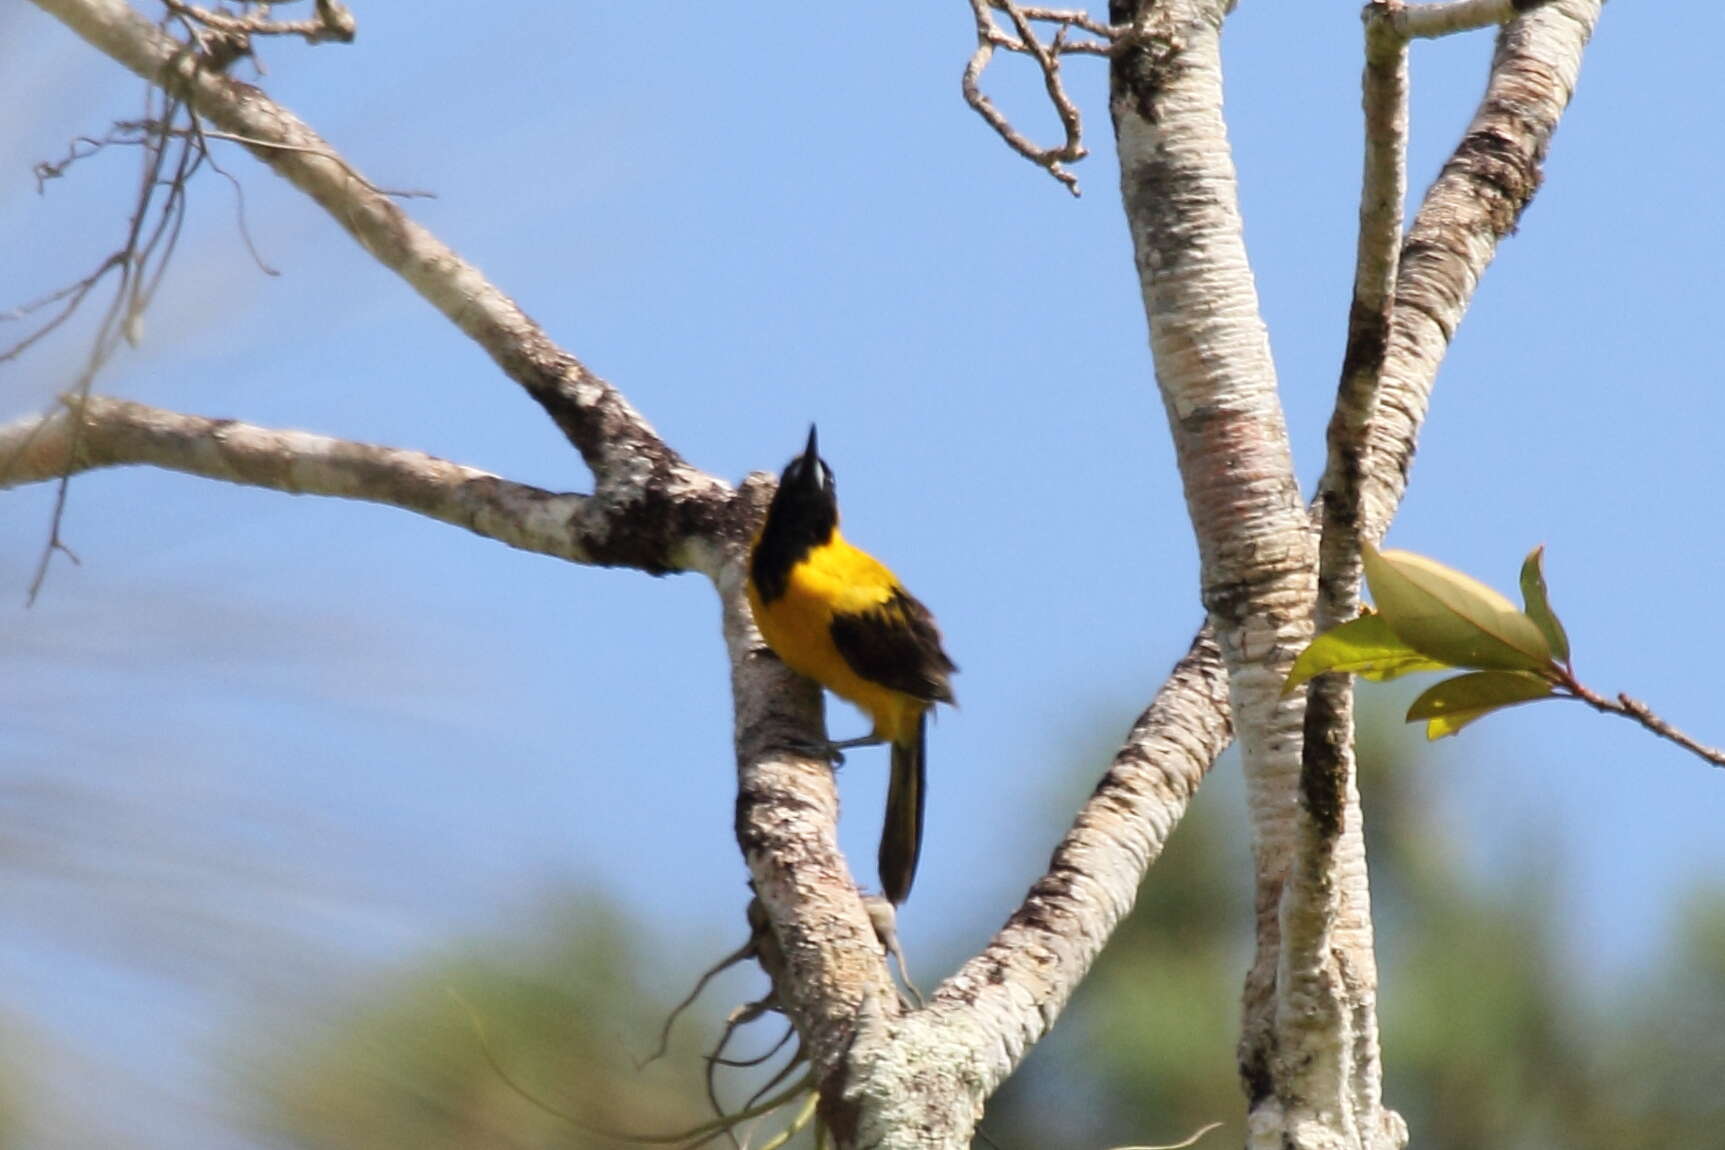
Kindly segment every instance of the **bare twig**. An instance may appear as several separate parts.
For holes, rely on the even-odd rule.
[[[744,1111],[753,1110],[762,1099],[787,1079],[794,1070],[806,1061],[806,1056],[799,1047],[784,1066],[765,1082],[744,1104]]]
[[[65,543],[61,534],[69,491],[69,477],[63,476],[57,481],[53,506],[50,517],[49,537],[40,554],[26,593],[26,607],[34,605],[45,582],[54,554],[63,553],[76,565],[81,565],[81,561]]]
[[[36,300],[0,314],[0,322],[19,320],[51,304],[63,302],[64,306],[33,332],[17,341],[0,354],[0,363],[15,359],[66,322],[76,311],[90,291],[107,275],[129,259],[127,251],[111,253],[97,268],[82,279]]]
[[[729,1068],[748,1068],[758,1066],[769,1060],[780,1051],[795,1034],[795,1027],[788,1024],[777,1040],[764,1053],[748,1058],[724,1058],[715,1053],[711,1053],[705,1056],[708,1061]]]
[[[111,146],[134,146],[146,149],[142,181],[121,248],[104,259],[92,273],[73,284],[0,315],[0,320],[17,320],[52,303],[64,301],[66,306],[44,325],[0,353],[0,362],[14,359],[70,318],[88,294],[110,271],[118,270],[122,277],[115,299],[126,304],[121,334],[135,326],[138,310],[160,279],[184,214],[184,182],[197,167],[201,154],[182,146],[171,177],[162,179],[168,139],[179,134],[172,124],[181,107],[169,98],[161,115],[146,114],[142,119],[117,121],[105,137],[75,137],[62,160],[39,162],[34,168],[40,194],[48,180],[62,177],[73,164]],[[93,345],[90,358],[98,367],[112,349],[101,345],[110,336],[117,313],[111,308]],[[159,189],[168,189],[168,199],[157,209],[148,240],[139,243]],[[142,274],[165,237],[169,241],[144,288]]]
[[[1065,89],[1060,73],[1060,57],[1069,54],[1109,55],[1122,33],[1081,11],[1019,6],[1012,0],[970,0],[976,24],[977,47],[964,71],[962,85],[966,102],[1018,153],[1046,170],[1075,196],[1081,194],[1076,177],[1063,165],[1081,160],[1088,153],[1082,143],[1082,119],[1078,108]],[[1065,140],[1060,146],[1043,148],[1018,131],[981,89],[980,78],[997,48],[1030,56],[1042,72],[1046,92],[1061,121]],[[1046,43],[1038,37],[1034,25],[1037,21],[1057,25],[1054,35]],[[1014,29],[1011,35],[995,24],[994,11],[1005,12]],[[1101,37],[1097,40],[1074,39],[1069,35],[1074,28]]]
[[[672,1028],[677,1018],[694,1003],[711,980],[726,969],[756,955],[758,948],[758,940],[752,936],[742,945],[702,972],[688,994],[671,1009],[662,1026],[657,1046],[651,1054],[637,1063],[637,1069],[641,1069],[667,1054]]]
[[[1566,672],[1558,686],[1561,691],[1603,713],[1616,714],[1636,722],[1649,731],[1680,746],[1713,765],[1725,768],[1725,750],[1705,745],[1676,728],[1653,712],[1647,704],[1622,693],[1611,699],[1594,692]]]
[[[1043,22],[1054,22],[1081,29],[1108,41],[1112,41],[1120,35],[1123,30],[1096,19],[1083,10],[1047,8],[1021,5],[1018,10],[1027,19]],[[1112,44],[1096,45],[1103,55],[1112,49]],[[1074,45],[1068,50],[1077,51],[1088,50],[1084,46]],[[994,6],[1005,7],[999,0],[989,0]]]
[[[106,136],[96,137],[83,135],[75,137],[69,142],[66,154],[58,161],[38,161],[32,170],[37,182],[38,195],[45,194],[47,181],[60,178],[76,163],[112,146],[144,146],[149,138],[137,130],[143,126],[142,121],[117,121]]]
[[[1131,1146],[1115,1148],[1115,1150],[1186,1150],[1195,1145],[1209,1133],[1223,1126],[1224,1122],[1214,1121],[1201,1127],[1180,1142],[1156,1146]]]
[[[191,115],[184,126],[159,119],[116,120],[107,136],[102,137],[78,136],[69,144],[67,154],[58,161],[41,161],[33,169],[40,193],[46,181],[62,177],[73,164],[111,146],[146,146],[159,138],[195,136],[201,141],[218,139],[254,148],[276,149],[317,156],[338,164],[369,191],[397,198],[435,198],[435,193],[416,189],[392,189],[377,185],[368,180],[340,155],[329,149],[277,142],[204,127],[201,117]],[[208,155],[205,147],[199,154]]]
[[[705,1058],[706,1063],[703,1078],[706,1098],[714,1114],[723,1120],[727,1113],[718,1093],[718,1074],[720,1066],[731,1066],[731,1061],[721,1056],[740,1028],[762,1017],[770,1007],[768,1001],[762,1000],[737,1007],[731,1012],[713,1049]],[[732,1146],[740,1150],[740,1144],[733,1129],[726,1127],[725,1134]]]
[[[616,389],[563,349],[485,276],[377,191],[306,124],[258,89],[199,65],[198,54],[118,0],[34,0],[90,42],[150,82],[174,91],[216,131],[246,144],[258,158],[314,200],[375,259],[398,274],[480,346],[551,415],[594,471],[598,497],[622,500],[637,498],[647,485],[717,496],[717,481],[694,470],[666,444]],[[679,541],[695,542],[685,529]]]
[[[292,146],[231,133],[207,131],[176,85],[150,89],[141,118],[117,121],[106,135],[75,137],[60,160],[37,163],[35,171],[40,193],[48,180],[60,178],[74,164],[112,146],[140,147],[144,150],[142,175],[122,245],[81,280],[0,316],[0,320],[18,320],[57,304],[50,317],[0,351],[0,362],[12,361],[68,322],[98,285],[117,272],[114,292],[91,340],[83,367],[65,393],[73,399],[67,410],[82,414],[96,377],[123,341],[135,345],[141,338],[142,318],[164,278],[186,219],[188,182],[206,161],[236,188],[239,231],[250,254],[266,274],[279,274],[260,257],[245,221],[243,193],[237,182],[209,156],[208,139],[223,138],[255,148]],[[188,30],[189,41],[178,48],[193,53],[203,67],[212,67],[211,51],[194,22],[228,35],[265,30],[263,12],[235,16],[204,11],[175,0],[167,0],[170,11]],[[30,583],[28,600],[35,602],[57,553],[76,559],[62,537],[70,472],[58,482],[47,540]],[[345,25],[351,37],[351,16],[334,0],[318,0],[318,18],[277,27],[303,35],[314,23],[331,35]],[[81,428],[75,418],[68,459],[76,459]],[[326,150],[311,148],[340,165],[346,162]],[[424,195],[416,192],[387,192],[372,187],[379,194]]]
[[[760,1150],[780,1150],[815,1119],[820,1098],[819,1092],[811,1089],[807,1098],[790,1123],[776,1135],[761,1145]]]
[[[200,134],[204,137],[238,143],[251,148],[272,149],[300,153],[325,159],[337,164],[366,189],[379,195],[402,199],[425,198],[435,198],[435,192],[413,189],[393,189],[374,184],[363,176],[345,159],[330,149],[261,139],[234,133],[203,128]]]
[[[236,226],[247,249],[257,267],[265,274],[274,277],[280,276],[280,271],[269,264],[262,257],[251,233],[247,217],[246,204],[243,184],[238,179],[219,164],[207,149],[207,137],[200,117],[194,112],[191,116],[191,124],[200,141],[204,146],[204,153],[210,168],[227,181],[235,193]]]
[[[118,283],[90,344],[83,368],[68,391],[72,416],[68,460],[78,457],[83,428],[83,401],[89,397],[96,376],[123,340],[136,344],[142,315],[160,284],[178,240],[185,213],[185,185],[200,163],[200,147],[189,137],[183,138],[170,165],[171,126],[184,109],[183,102],[171,94],[161,93],[162,109],[154,110],[157,90],[151,89],[143,123],[152,127],[138,137],[145,151],[140,186],[122,247],[70,292],[59,296],[67,304],[54,318],[0,356],[0,360],[15,358],[72,316],[92,288],[111,270],[118,270]],[[33,605],[45,581],[55,554],[64,554],[77,561],[62,536],[71,470],[59,477],[47,538],[28,589],[27,602]],[[79,158],[75,145],[64,164]],[[158,201],[162,188],[167,194]]]
[[[776,1095],[749,1109],[671,1134],[661,1134],[621,1131],[590,1122],[548,1101],[525,1087],[505,1067],[492,1045],[484,1019],[473,1005],[452,987],[445,991],[465,1013],[485,1060],[492,1071],[512,1092],[542,1111],[565,1121],[583,1132],[614,1141],[655,1145],[685,1144],[685,1150],[691,1150],[745,1121],[768,1114],[794,1100],[813,1085],[812,1078],[808,1076]]]

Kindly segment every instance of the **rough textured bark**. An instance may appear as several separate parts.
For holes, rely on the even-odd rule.
[[[1353,689],[1349,675],[1322,675],[1308,688],[1301,754],[1299,838],[1296,857],[1280,902],[1282,946],[1278,968],[1276,1109],[1299,1145],[1320,1144],[1339,1131],[1343,1144],[1397,1150],[1408,1141],[1405,1122],[1384,1107],[1376,1006],[1377,986],[1367,864],[1354,757]],[[1407,41],[1392,25],[1397,4],[1379,0],[1366,8],[1364,77],[1365,142],[1355,280],[1337,398],[1326,436],[1327,458],[1315,506],[1320,522],[1316,627],[1323,631],[1357,615],[1359,607],[1362,484],[1369,465],[1365,453],[1388,341],[1406,190]]]
[[[1130,910],[1143,875],[1158,856],[1199,784],[1230,738],[1225,677],[1208,630],[1201,633],[1143,714],[1055,852],[1048,870],[988,945],[939,988],[926,1009],[902,1016],[871,1017],[858,1034],[852,1060],[856,1072],[848,1087],[858,1109],[859,1146],[906,1147],[966,1146],[985,1101],[1049,1029],[1116,927]]]
[[[1560,118],[1573,93],[1584,50],[1601,13],[1602,0],[1556,0],[1516,18],[1499,32],[1486,92],[1464,136],[1422,202],[1402,246],[1391,329],[1377,412],[1368,430],[1372,468],[1364,483],[1362,531],[1372,537],[1382,534],[1405,490],[1417,438],[1412,432],[1424,420],[1437,370],[1498,244],[1512,233],[1540,184],[1544,158]]]
[[[1271,394],[1273,375],[1256,329],[1256,305],[1241,252],[1214,59],[1221,5],[1116,3],[1110,11],[1115,24],[1131,23],[1132,45],[1114,59],[1112,92],[1126,212],[1131,226],[1162,391],[1175,436],[1204,571],[1204,595],[1229,673],[1250,791],[1258,872],[1258,952],[1246,989],[1240,1062],[1252,1108],[1249,1143],[1263,1147],[1400,1146],[1406,1127],[1381,1105],[1369,910],[1345,690],[1321,690],[1308,727],[1324,741],[1300,761],[1300,741],[1264,678],[1281,679],[1300,634],[1302,541],[1289,513],[1285,440]],[[1399,203],[1399,160],[1381,149],[1381,138],[1400,132],[1404,64],[1384,21],[1371,29],[1368,46],[1368,174],[1357,290],[1322,508],[1334,529],[1322,615],[1338,619],[1353,607],[1359,530],[1380,534],[1402,490],[1418,423],[1439,358],[1476,278],[1455,281],[1455,270],[1477,274],[1537,184],[1537,161],[1569,93],[1596,5],[1561,5],[1519,20],[1503,34],[1483,109],[1406,242],[1412,273],[1398,280],[1397,303],[1433,289],[1426,246],[1458,243],[1473,257],[1448,270],[1449,307],[1414,309],[1452,320],[1436,341],[1414,321],[1398,327],[1388,308],[1387,282],[1396,275],[1394,203]],[[1214,478],[1226,469],[1251,495],[1219,510]],[[1379,428],[1368,423],[1379,380],[1395,414]],[[1464,173],[1489,184],[1463,206],[1450,200]],[[1510,130],[1512,108],[1526,117]]]
[[[592,502],[584,495],[551,493],[422,453],[173,412],[116,399],[98,397],[74,406],[60,407],[45,416],[0,426],[0,489],[52,480],[97,468],[145,464],[224,481],[294,493],[343,497],[404,508],[519,548],[580,563],[594,562],[585,540],[609,535],[609,526],[588,522]]]
[[[1235,179],[1222,113],[1220,42],[1222,3],[1114,3],[1113,23],[1131,25],[1131,46],[1113,59],[1111,101],[1121,165],[1122,196],[1139,272],[1156,371],[1176,448],[1201,562],[1202,595],[1229,677],[1231,702],[1247,783],[1257,881],[1257,951],[1245,994],[1241,1062],[1253,1112],[1254,1140],[1281,1119],[1272,1113],[1278,1095],[1276,967],[1280,953],[1279,902],[1299,838],[1298,788],[1303,697],[1283,698],[1280,688],[1295,655],[1311,637],[1316,565],[1313,533],[1294,474],[1266,335],[1244,246]]]

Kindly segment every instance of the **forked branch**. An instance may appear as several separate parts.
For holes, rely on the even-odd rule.
[[[225,37],[245,40],[252,36],[297,36],[312,44],[327,41],[352,42],[357,30],[357,24],[350,10],[338,0],[315,0],[315,16],[307,19],[288,21],[275,19],[264,3],[238,14],[214,11],[180,0],[161,0],[168,10],[196,25]]]
[[[963,93],[968,104],[1018,153],[1043,168],[1075,196],[1080,194],[1077,178],[1065,165],[1082,159],[1087,153],[1082,141],[1082,116],[1061,78],[1061,56],[1072,54],[1106,56],[1112,52],[1122,32],[1082,11],[1017,5],[1013,0],[970,0],[976,24],[977,46],[963,74]],[[1044,148],[1020,132],[981,89],[981,77],[996,49],[1027,55],[1035,61],[1042,74],[1046,93],[1060,120],[1064,135],[1062,144]],[[1054,25],[1053,36],[1044,41],[1037,32],[1037,23]],[[995,11],[1004,12],[1013,30],[1007,33],[996,22]]]

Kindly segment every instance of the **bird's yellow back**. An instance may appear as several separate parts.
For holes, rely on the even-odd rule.
[[[897,742],[909,737],[917,719],[930,703],[860,676],[833,641],[834,616],[865,616],[875,613],[896,613],[896,593],[904,593],[895,576],[884,564],[847,542],[835,528],[828,542],[813,548],[791,568],[784,592],[770,602],[763,602],[757,585],[751,579],[748,593],[756,621],[770,647],[794,670],[813,679],[868,713],[880,738]]]

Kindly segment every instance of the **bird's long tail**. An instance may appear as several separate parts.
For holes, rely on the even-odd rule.
[[[919,859],[926,788],[925,759],[926,715],[919,716],[912,737],[907,742],[893,742],[891,750],[891,774],[878,858],[878,874],[885,897],[896,906],[906,900],[911,889]]]

